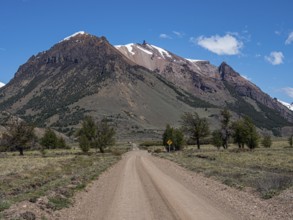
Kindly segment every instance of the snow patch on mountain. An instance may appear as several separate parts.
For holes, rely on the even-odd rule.
[[[150,55],[153,55],[153,52],[147,50],[139,46],[137,46],[137,48]]]
[[[193,63],[200,62],[204,62],[206,60],[200,60],[194,59],[184,58],[187,60]]]
[[[5,84],[1,82],[0,83],[0,88],[4,86],[5,86]]]
[[[147,46],[152,49],[154,49],[158,51],[164,59],[165,57],[166,59],[166,56],[170,58],[171,58],[173,57],[169,54],[170,53],[165,50],[161,48],[154,45],[150,45],[148,44]]]
[[[135,51],[134,53],[133,48],[134,44],[132,43],[124,45],[117,45],[115,46],[116,48],[125,47],[130,54],[135,55]]]
[[[82,35],[87,34],[87,33],[83,31],[78,31],[80,32],[77,32],[63,39],[61,42],[64,41],[70,40],[71,38],[81,34]]]
[[[290,104],[286,102],[279,100],[277,101],[279,102],[292,111],[293,111],[293,103]]]

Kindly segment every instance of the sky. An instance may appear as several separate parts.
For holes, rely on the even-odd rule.
[[[83,31],[98,36],[105,36],[112,45],[121,45],[131,43],[141,43],[145,40],[149,43],[163,48],[185,58],[208,60],[217,67],[224,61],[230,65],[235,70],[258,86],[272,97],[289,103],[293,103],[293,0],[166,0],[109,0],[105,1],[95,0],[0,0],[0,82],[8,83],[13,77],[20,65],[24,64],[31,56],[48,49],[66,37],[78,31]]]

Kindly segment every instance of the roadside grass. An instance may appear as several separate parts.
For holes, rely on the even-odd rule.
[[[128,150],[125,148],[114,148],[115,153],[108,152],[103,154],[96,152],[92,150],[86,154],[81,153],[79,149],[67,150],[48,150],[44,156],[38,151],[30,151],[25,152],[25,156],[21,157],[14,153],[5,153],[5,157],[0,158],[0,213],[14,204],[26,200],[35,203],[42,197],[47,197],[45,208],[57,210],[67,207],[72,203],[72,197],[76,191],[84,189],[88,183],[95,179],[104,171],[119,160],[122,154]]]
[[[248,150],[238,150],[237,146],[232,146],[232,144],[228,150],[218,150],[214,147],[209,145],[202,146],[202,150],[197,150],[196,147],[186,147],[182,152],[164,153],[159,153],[154,155],[173,161],[186,168],[193,171],[202,173],[208,177],[214,177],[227,185],[242,189],[245,187],[250,187],[259,192],[260,196],[265,199],[269,199],[278,194],[283,190],[287,189],[293,186],[293,148],[287,148],[287,143],[283,141],[276,141],[271,148],[258,148],[252,151]]]

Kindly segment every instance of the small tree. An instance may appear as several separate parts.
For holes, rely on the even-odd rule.
[[[90,149],[90,143],[88,139],[85,135],[81,135],[79,138],[79,145],[81,149],[84,153],[87,153]]]
[[[245,143],[248,147],[248,148],[252,150],[253,149],[257,147],[258,147],[259,136],[257,132],[256,128],[252,121],[249,117],[244,117],[244,123],[245,131],[244,129],[245,135]]]
[[[263,147],[264,146],[266,148],[270,148],[272,144],[271,136],[269,135],[264,135],[261,143]]]
[[[91,147],[93,147],[93,142],[96,136],[96,126],[94,121],[92,117],[88,116],[86,116],[83,121],[82,123],[82,127],[78,130],[77,135],[80,147],[83,152],[88,152]]]
[[[48,127],[45,131],[45,132],[44,136],[40,139],[40,143],[44,148],[49,149],[53,149],[57,148],[58,143],[58,139],[54,131],[49,128]]]
[[[181,130],[180,129],[176,129],[172,127],[168,124],[167,124],[166,128],[163,134],[163,144],[168,152],[169,150],[169,146],[167,142],[170,140],[172,141],[172,148],[175,150],[182,150],[184,142],[184,136]]]
[[[205,137],[209,135],[210,132],[207,120],[204,118],[200,118],[198,114],[196,112],[194,113],[185,113],[181,118],[182,131],[188,135],[189,135],[190,138],[196,141],[197,147],[199,150],[200,148],[200,140]]]
[[[253,149],[257,147],[258,145],[259,140],[259,136],[258,134],[255,126],[250,118],[246,116],[246,117],[243,118],[233,123],[232,127],[233,129],[233,134],[234,142],[238,144],[239,148],[244,148],[244,145],[247,145],[248,148]]]
[[[224,149],[227,149],[228,147],[228,142],[231,135],[230,123],[231,119],[231,115],[230,111],[226,108],[225,109],[221,111],[221,127],[222,145]]]
[[[94,149],[99,149],[101,153],[104,153],[104,149],[108,146],[112,146],[115,142],[114,138],[115,132],[114,128],[110,127],[105,119],[99,122],[95,123],[92,117],[88,116],[83,120],[82,127],[77,133],[78,138],[79,136],[79,143],[81,148],[83,152],[87,152],[89,147],[96,148]]]
[[[232,131],[233,129],[232,135],[234,142],[234,143],[238,144],[238,147],[243,149],[244,148],[246,135],[245,132],[244,122],[243,120],[240,120],[233,122],[232,127]]]
[[[219,149],[220,149],[221,146],[223,146],[222,134],[220,130],[215,130],[214,132],[213,130],[212,137],[212,144]]]
[[[29,144],[33,142],[36,138],[35,134],[34,133],[34,126],[27,124],[26,122],[17,120],[18,121],[13,122],[8,128],[9,134],[6,135],[7,141],[11,147],[16,149],[18,150],[20,155],[23,156],[24,154],[24,150],[28,148],[29,148]]]
[[[57,140],[57,148],[67,149],[71,148],[70,147],[69,148],[65,141],[63,137],[59,137]]]
[[[293,135],[291,135],[288,140],[289,146],[292,147],[293,147]]]
[[[183,132],[179,129],[174,129],[173,132],[173,143],[176,151],[177,150],[181,150],[183,149],[184,141],[184,137]]]
[[[169,146],[167,142],[169,141],[167,140],[172,140],[173,143],[173,131],[174,129],[168,124],[167,123],[166,128],[163,134],[163,144],[165,147],[167,151],[169,151],[169,147],[167,146]]]
[[[115,137],[115,132],[114,128],[110,127],[106,119],[101,120],[103,121],[97,122],[96,127],[96,132],[97,130],[96,136],[94,142],[94,148],[99,148],[100,152],[103,153],[104,153],[104,151],[107,146],[111,146],[115,144],[115,140],[114,135]]]

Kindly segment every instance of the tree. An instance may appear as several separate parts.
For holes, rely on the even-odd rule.
[[[255,126],[250,118],[246,116],[246,117],[243,118],[233,123],[232,127],[233,129],[233,134],[234,142],[238,144],[239,148],[244,148],[244,144],[247,145],[248,148],[253,149],[257,147],[258,145],[259,140],[259,136],[258,134]]]
[[[169,150],[169,146],[167,142],[169,141],[167,140],[172,140],[173,143],[173,132],[174,128],[172,127],[168,124],[167,123],[166,128],[163,134],[163,144],[168,152]]]
[[[292,147],[293,147],[293,135],[291,135],[288,140],[289,146]]]
[[[244,117],[245,139],[245,143],[248,147],[249,149],[253,149],[257,147],[258,147],[259,137],[259,136],[256,129],[255,125],[254,125],[252,120],[248,117]]]
[[[199,150],[200,148],[200,140],[205,137],[208,136],[210,132],[207,120],[204,118],[200,118],[199,116],[195,111],[192,115],[192,113],[185,113],[181,118],[182,131],[188,135],[189,135],[190,138],[196,141],[197,147]]]
[[[43,137],[41,138],[40,143],[44,148],[49,149],[64,148],[62,149],[67,148],[66,143],[63,137],[59,137],[59,139],[53,130],[49,128],[47,128]]]
[[[116,142],[114,138],[115,132],[114,128],[110,127],[105,119],[99,122],[95,123],[92,117],[88,116],[87,116],[82,123],[82,127],[77,133],[78,138],[79,136],[79,144],[84,153],[88,151],[87,147],[88,148],[92,148],[99,149],[101,153],[104,153],[104,149],[108,146],[112,145]]]
[[[174,129],[173,132],[173,144],[175,148],[175,150],[181,150],[183,149],[184,141],[184,137],[183,132],[179,129]]]
[[[220,130],[215,130],[214,132],[213,130],[212,137],[212,144],[219,149],[220,149],[221,146],[223,146],[222,134]]]
[[[245,144],[245,131],[244,122],[243,120],[239,120],[234,122],[233,121],[232,127],[233,133],[232,131],[232,136],[234,140],[234,143],[238,144],[238,147],[243,149]]]
[[[269,135],[264,135],[261,143],[265,148],[270,148],[272,144],[271,136]]]
[[[7,141],[9,143],[10,147],[14,148],[19,151],[19,153],[22,157],[24,154],[24,150],[28,148],[29,148],[30,143],[32,143],[36,138],[35,134],[34,133],[34,126],[27,124],[26,122],[17,120],[18,121],[14,121],[9,127],[8,125],[8,130],[9,134],[6,135]]]
[[[91,147],[93,147],[93,142],[96,136],[96,128],[95,123],[92,117],[88,116],[86,116],[83,121],[82,123],[82,127],[79,129],[77,133],[79,144],[80,147],[83,152],[88,152]]]
[[[168,124],[167,123],[166,128],[163,134],[163,144],[166,148],[167,151],[169,151],[169,146],[167,142],[170,140],[172,141],[172,148],[174,148],[174,150],[182,150],[184,142],[184,136],[181,130],[180,129],[176,129],[172,127]]]
[[[225,109],[221,111],[221,127],[222,145],[224,149],[227,149],[228,147],[228,142],[231,135],[230,123],[231,119],[231,114],[227,108],[225,108]]]
[[[65,141],[63,137],[59,137],[57,140],[57,148],[65,149],[69,149],[70,147],[67,146]]]
[[[54,131],[49,128],[48,127],[45,131],[45,133],[43,137],[41,138],[40,143],[41,145],[47,149],[53,149],[57,148],[58,140],[58,139]]]
[[[94,142],[94,148],[99,148],[100,152],[103,153],[104,153],[104,149],[108,146],[114,145],[115,144],[115,140],[114,135],[115,137],[115,132],[114,128],[110,127],[108,124],[106,119],[101,120],[103,121],[97,122],[96,127],[96,134]]]
[[[81,135],[79,138],[79,143],[81,150],[85,153],[87,153],[90,149],[90,143],[88,139],[85,135]]]

